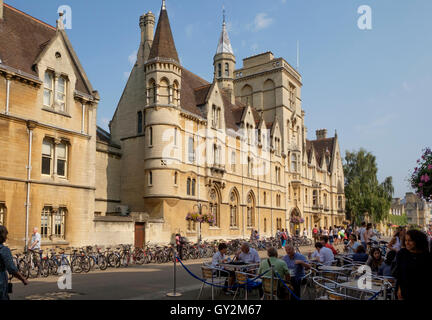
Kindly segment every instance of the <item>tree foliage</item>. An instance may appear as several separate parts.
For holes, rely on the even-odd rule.
[[[362,222],[367,214],[370,216],[373,222],[378,223],[385,220],[388,216],[394,189],[392,182],[392,177],[387,177],[381,184],[378,182],[377,175],[378,170],[375,156],[362,148],[357,152],[346,152],[344,168],[345,182],[346,210],[350,219],[358,224]]]

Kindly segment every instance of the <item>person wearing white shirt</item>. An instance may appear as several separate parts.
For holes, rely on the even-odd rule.
[[[38,232],[38,228],[35,227],[33,230],[33,234],[31,239],[30,242],[29,250],[40,250],[41,248],[41,236]]]
[[[218,267],[220,264],[229,262],[228,261],[229,257],[226,256],[227,250],[227,245],[224,243],[220,243],[218,247],[218,251],[213,255],[212,262],[212,267]]]
[[[239,251],[236,255],[237,260],[245,263],[250,264],[260,263],[260,258],[258,253],[255,249],[251,248],[247,242],[243,243],[240,250]]]
[[[321,242],[317,242],[315,245],[316,251],[312,254],[311,258],[316,260],[322,264],[328,266],[329,266],[333,263],[334,259],[334,255],[331,249],[324,247]]]

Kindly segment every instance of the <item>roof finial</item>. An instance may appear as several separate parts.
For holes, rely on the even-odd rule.
[[[225,27],[226,23],[226,11],[224,5],[223,7],[223,24]]]
[[[162,10],[166,10],[166,0],[162,0]]]

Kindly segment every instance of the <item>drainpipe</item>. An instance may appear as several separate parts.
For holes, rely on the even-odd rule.
[[[9,107],[10,95],[10,91],[11,77],[10,76],[6,76],[6,105],[5,114],[8,115],[9,113]]]
[[[27,191],[25,207],[26,207],[26,211],[25,232],[25,250],[26,252],[28,247],[29,229],[29,218],[30,198],[31,174],[32,148],[33,131],[36,127],[36,123],[32,121],[27,121],[27,127],[29,135],[29,146],[28,159],[28,163],[26,167],[27,171]]]

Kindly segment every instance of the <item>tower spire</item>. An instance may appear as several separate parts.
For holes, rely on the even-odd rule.
[[[162,10],[166,10],[166,0],[162,0]]]

